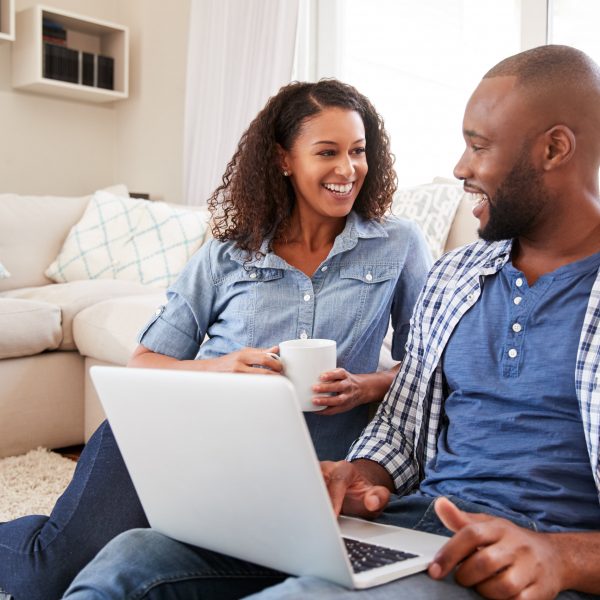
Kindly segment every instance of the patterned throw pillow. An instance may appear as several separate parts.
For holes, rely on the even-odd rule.
[[[6,269],[2,263],[0,263],[0,279],[6,279],[10,277],[11,276],[10,272]]]
[[[85,279],[118,279],[134,281],[158,287],[165,287],[172,283],[188,260],[203,242],[207,228],[205,212],[160,202],[133,199],[98,190],[94,195],[81,219],[70,231],[58,256],[45,272],[46,276],[59,283]]]
[[[443,254],[446,241],[460,202],[464,193],[461,185],[456,183],[435,182],[405,189],[399,189],[395,195],[392,207],[392,213],[397,216],[406,218],[416,222],[420,225],[435,260]]]

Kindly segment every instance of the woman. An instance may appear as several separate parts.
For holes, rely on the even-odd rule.
[[[215,219],[214,238],[195,255],[168,294],[169,302],[143,333],[130,365],[140,367],[159,367],[264,373],[281,371],[281,365],[264,351],[275,351],[278,341],[303,337],[336,339],[339,369],[323,374],[323,382],[313,391],[338,395],[314,400],[328,409],[305,415],[319,459],[341,459],[367,422],[369,403],[381,399],[392,382],[393,372],[376,373],[380,347],[391,317],[395,331],[394,346],[397,358],[401,358],[410,315],[429,263],[427,251],[415,227],[395,219],[383,219],[396,188],[388,139],[381,120],[368,100],[351,87],[332,80],[315,83],[292,83],[270,100],[245,133],[219,187],[208,202]]]
[[[369,101],[350,86],[332,79],[313,83],[293,83],[281,89],[250,124],[209,203],[213,217],[214,238],[193,257],[168,293],[168,301],[142,332],[139,345],[130,362],[130,366],[248,372],[271,376],[281,372],[281,364],[270,355],[282,339],[326,337],[337,341],[338,368],[324,374],[314,393],[336,393],[313,401],[328,408],[305,416],[319,459],[340,459],[368,421],[369,404],[382,398],[393,377],[393,372],[376,373],[380,348],[391,318],[394,327],[393,356],[401,360],[410,315],[430,263],[429,253],[417,228],[408,222],[384,217],[396,188],[393,161],[383,123]],[[103,424],[84,448],[73,481],[49,517],[28,517],[0,525],[0,586],[18,600],[57,597],[98,550],[123,530],[148,526],[107,423]]]

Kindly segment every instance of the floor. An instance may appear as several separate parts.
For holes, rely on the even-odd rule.
[[[71,446],[63,448],[54,449],[55,452],[65,457],[77,462],[82,451],[85,445],[74,445],[76,446]]]

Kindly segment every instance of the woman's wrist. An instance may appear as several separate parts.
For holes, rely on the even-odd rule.
[[[383,371],[374,373],[356,375],[358,381],[360,392],[359,396],[361,404],[367,404],[373,402],[377,402],[383,399],[389,388],[393,380],[395,374],[390,371]]]

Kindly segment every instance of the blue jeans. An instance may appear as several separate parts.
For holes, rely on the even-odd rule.
[[[74,577],[97,553],[109,541],[120,533],[131,528],[149,527],[108,423],[104,422],[94,434],[82,451],[71,484],[57,502],[50,516],[28,516],[0,524],[0,589],[18,600],[53,600],[60,598]]]
[[[478,598],[476,593],[455,584],[450,577],[443,581],[434,581],[423,573],[362,592],[351,592],[334,584],[310,577],[293,578],[273,570],[175,541],[153,530],[127,531],[108,544],[88,566],[75,578],[64,598],[70,600],[169,600],[182,599],[189,600],[215,598],[221,600],[242,598],[262,590],[255,598],[269,600],[276,598],[339,598],[360,596],[382,600],[390,598]],[[419,494],[401,498],[394,498],[378,521],[445,535],[450,535],[433,511],[433,499]],[[461,508],[474,512],[484,512],[484,507],[452,498]],[[534,523],[524,518],[515,520],[520,525],[534,529]],[[581,598],[585,595],[561,595],[561,598]]]

